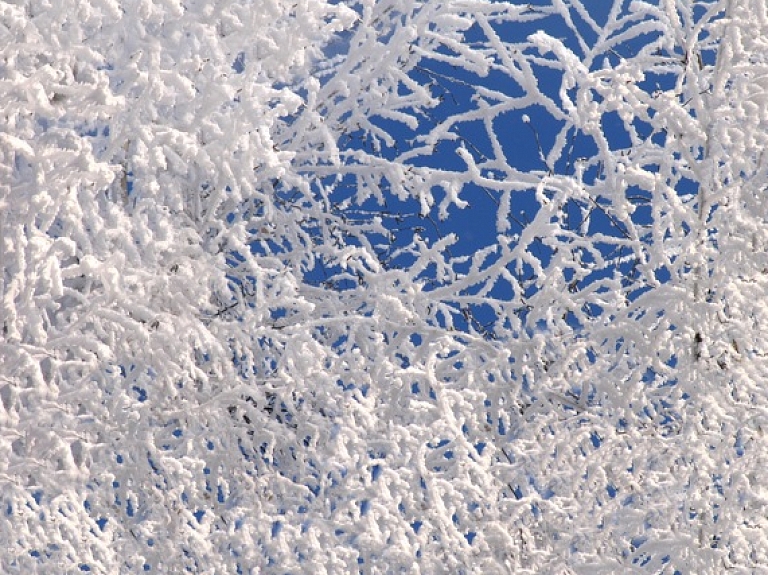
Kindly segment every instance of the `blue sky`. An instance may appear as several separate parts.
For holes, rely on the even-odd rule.
[[[395,239],[392,249],[408,244],[416,232],[430,243],[451,233],[459,239],[450,249],[450,256],[457,257],[469,255],[498,242],[496,223],[499,194],[471,185],[462,191],[461,198],[470,204],[463,209],[452,206],[446,219],[440,220],[438,207],[444,192],[434,189],[437,200],[429,215],[420,214],[420,205],[416,200],[402,201],[390,194],[384,207],[369,199],[362,208],[383,216]],[[425,115],[418,130],[414,131],[393,121],[378,119],[374,123],[390,131],[397,141],[397,150],[383,147],[380,154],[390,158],[407,149],[413,138],[428,131],[435,123],[455,114],[474,109],[475,86],[483,86],[513,96],[522,95],[523,91],[507,75],[494,71],[483,78],[434,60],[424,60],[410,75],[422,85],[431,85],[433,95],[441,98],[441,103]],[[520,171],[544,171],[548,169],[543,157],[550,150],[562,125],[541,106],[536,105],[497,118],[494,125],[509,164]],[[494,155],[484,127],[480,122],[459,124],[454,130],[456,141],[440,143],[432,157],[419,159],[420,164],[447,170],[461,169],[463,163],[456,154],[457,147],[465,147],[477,160]],[[560,16],[551,15],[534,21],[499,25],[496,30],[506,41],[521,42],[540,29],[559,39],[579,56],[584,56],[574,33]],[[576,159],[593,155],[596,148],[591,139],[575,133],[567,145],[565,159],[551,167],[559,174],[573,174]],[[537,212],[538,205],[531,190],[514,195],[509,234],[519,233]],[[535,70],[541,90],[557,102],[563,73],[539,65]],[[629,141],[617,116],[614,123],[608,120],[604,127],[613,146],[628,147]],[[606,217],[594,212],[590,231],[615,235],[622,232]],[[592,17],[599,24],[606,22],[610,2],[589,3]],[[572,9],[573,23],[583,35],[587,43],[594,41],[597,36]],[[337,198],[347,197],[355,193],[355,182],[350,179],[337,186]],[[365,140],[353,134],[346,144],[350,148],[371,148]],[[613,57],[630,56],[636,45],[617,46]],[[466,33],[470,43],[482,39],[482,33],[477,25]],[[475,310],[476,318],[483,324],[494,320],[487,310]],[[318,268],[308,275],[312,279],[323,280],[325,273]],[[508,296],[501,285],[491,295],[502,299]],[[409,262],[401,256],[390,264],[407,266]],[[547,259],[546,250],[542,245],[539,257]],[[645,38],[639,38],[633,44],[642,44]],[[539,10],[534,5],[547,2],[534,2],[531,10]],[[385,259],[391,250],[384,250],[382,254]]]
[[[448,219],[440,220],[437,209],[443,192],[437,189],[435,206],[427,216],[422,215],[417,200],[402,201],[390,195],[383,208],[371,200],[363,206],[372,212],[383,212],[392,216],[385,219],[396,237],[395,246],[409,243],[415,230],[430,243],[452,232],[459,240],[450,250],[451,256],[465,256],[497,243],[496,216],[499,195],[471,185],[462,191],[461,197],[470,203],[466,209],[450,208]],[[553,166],[547,166],[543,158],[551,148],[562,125],[541,106],[535,105],[496,118],[494,126],[509,164],[522,172],[551,170],[560,175],[574,174],[576,159],[594,156],[596,147],[592,139],[579,133],[571,133],[563,157]],[[408,148],[408,142],[445,118],[474,108],[474,86],[483,86],[513,96],[522,95],[522,90],[507,75],[497,72],[481,77],[436,61],[424,60],[410,75],[422,85],[431,85],[433,94],[441,98],[441,104],[428,112],[418,130],[414,131],[388,120],[376,120],[396,137],[399,153]],[[456,141],[442,143],[431,157],[419,160],[421,164],[448,170],[461,169],[463,163],[456,154],[457,147],[463,146],[479,161],[485,156],[492,156],[490,143],[480,122],[462,124],[455,128]],[[580,58],[585,56],[573,31],[560,15],[550,15],[539,20],[499,25],[496,30],[508,42],[521,42],[540,29],[560,40]],[[650,32],[619,43],[591,63],[592,70],[618,65],[622,58],[631,58],[642,48],[659,40],[658,33]],[[514,194],[509,235],[519,233],[532,219],[539,207],[532,190]],[[627,233],[625,226],[611,215],[609,206],[604,209],[595,205],[589,216],[587,235],[599,233],[616,239]],[[616,112],[603,115],[602,130],[613,150],[628,148],[632,142]],[[637,207],[631,218],[634,225],[649,226],[652,218],[648,191],[630,187],[625,195]],[[562,72],[543,66],[534,66],[540,89],[558,103]],[[667,71],[647,74],[640,86],[649,92],[671,89],[680,69],[671,65]],[[607,21],[612,2],[585,2],[591,17],[599,26]],[[598,36],[579,15],[577,10],[571,9],[572,26],[577,28],[589,46]],[[667,135],[652,131],[651,126],[636,119],[631,124],[640,136],[661,143]],[[618,270],[629,278],[633,273],[634,263],[627,261],[595,272],[606,277]],[[696,193],[695,183],[682,180],[676,185],[681,195]],[[599,246],[615,262],[623,255],[610,242]],[[574,227],[578,226],[583,212],[574,204],[564,206],[575,218]],[[338,186],[339,197],[354,193],[354,182]],[[599,178],[598,168],[593,166],[584,175],[585,183]],[[482,38],[476,25],[467,32],[470,43]],[[534,246],[540,259],[546,263],[548,247]],[[363,140],[352,138],[346,144],[351,148],[367,146]],[[476,310],[481,323],[493,321],[487,311]],[[704,64],[713,64],[714,50],[703,54]],[[506,297],[503,286],[491,294],[501,299]],[[380,154],[392,158],[396,151],[385,147]],[[668,55],[672,61],[684,54],[674,51]],[[627,15],[630,2],[625,1],[622,14]],[[658,279],[666,281],[665,271],[660,269]],[[407,261],[394,260],[393,265],[407,265]],[[644,169],[653,171],[655,167],[645,165]],[[532,3],[544,6],[546,1]]]

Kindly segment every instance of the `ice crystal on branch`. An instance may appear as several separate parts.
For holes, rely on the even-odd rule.
[[[622,1],[596,6],[576,0],[528,3],[387,0],[352,2],[109,0],[94,2],[24,0],[0,5],[0,448],[2,572],[389,573],[720,572],[764,567],[765,505],[756,471],[765,467],[764,426],[766,239],[766,8],[761,0]]]

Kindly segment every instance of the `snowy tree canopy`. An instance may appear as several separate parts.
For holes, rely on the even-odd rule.
[[[766,288],[768,284],[768,165],[768,8],[763,0],[656,0],[499,2],[491,0],[90,0],[0,0],[0,536],[2,573],[646,573],[685,574],[753,573],[768,567],[768,508],[759,470],[768,467]],[[483,245],[465,243],[474,227]]]

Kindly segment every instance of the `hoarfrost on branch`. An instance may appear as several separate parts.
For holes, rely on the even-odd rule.
[[[0,1],[0,499],[2,572],[387,573],[747,573],[766,566],[766,499],[758,472],[768,466],[765,435],[766,313],[766,163],[768,17],[763,0],[616,1],[599,8],[578,0],[526,3],[479,0],[284,1],[132,0]],[[468,251],[452,220],[494,230],[492,241]],[[473,220],[472,209],[486,201],[495,207],[491,219]]]

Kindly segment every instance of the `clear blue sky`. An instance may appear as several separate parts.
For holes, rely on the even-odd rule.
[[[451,208],[448,219],[441,221],[438,216],[438,204],[443,192],[436,189],[438,199],[431,213],[425,217],[419,214],[419,203],[414,200],[404,202],[390,195],[384,208],[371,200],[364,206],[371,211],[391,215],[384,219],[396,238],[393,247],[408,244],[415,232],[430,242],[452,232],[460,239],[451,249],[451,256],[464,256],[497,242],[496,222],[498,194],[474,186],[463,189],[461,197],[470,203],[466,209]],[[415,132],[391,121],[379,120],[379,124],[389,130],[396,138],[399,153],[408,149],[408,143],[415,135],[426,132],[434,122],[475,107],[471,99],[474,93],[474,86],[481,85],[512,95],[522,95],[522,90],[507,76],[494,71],[486,77],[479,77],[439,62],[426,60],[410,75],[422,84],[433,84],[433,94],[442,97],[441,105],[429,112],[431,118],[425,118],[420,129]],[[533,106],[526,110],[508,114],[496,121],[496,129],[509,164],[520,171],[540,171],[548,169],[541,156],[550,150],[561,125],[540,106]],[[460,137],[454,142],[443,142],[423,165],[450,170],[461,169],[463,163],[456,154],[457,146],[463,146],[479,160],[485,155],[492,156],[490,144],[481,123],[461,123],[454,132]],[[540,29],[559,39],[579,56],[583,56],[573,32],[559,16],[549,16],[533,22],[506,24],[497,29],[507,41],[520,42]],[[519,233],[539,207],[532,191],[514,196],[510,234]],[[554,171],[561,174],[573,174],[575,159],[595,153],[594,143],[584,136],[576,135],[570,143],[566,159],[554,166]],[[557,102],[562,74],[540,66],[536,71],[540,88]],[[616,148],[628,146],[629,142],[618,118],[612,123],[609,119],[603,127]],[[615,235],[619,233],[607,218],[594,213],[590,230]],[[601,24],[606,21],[610,2],[587,3],[595,21]],[[612,59],[617,63],[620,56],[628,56],[648,38],[641,38],[630,44],[617,47]],[[576,13],[572,11],[573,22],[582,33],[587,44],[597,37]],[[354,182],[338,187],[339,197],[352,195]],[[361,139],[352,137],[347,144],[350,148],[366,146]],[[468,38],[472,40],[481,38],[479,27],[469,29]],[[477,318],[484,323],[492,320],[485,311],[476,310]],[[318,268],[309,276],[321,281],[325,274]],[[392,158],[396,151],[384,149],[381,154]],[[505,294],[500,291],[492,295],[503,299]],[[393,265],[408,263],[394,259]],[[531,120],[527,123],[523,120],[523,113]],[[602,59],[596,65],[602,66]]]

